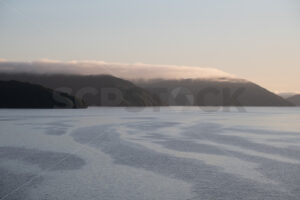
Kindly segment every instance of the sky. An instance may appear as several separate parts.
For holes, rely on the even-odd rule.
[[[43,59],[56,60],[63,62],[86,60],[92,60],[102,62],[131,64],[136,63],[152,64],[157,66],[164,65],[179,67],[184,66],[190,66],[202,68],[213,68],[257,83],[275,92],[300,92],[300,0],[294,0],[90,0],[86,1],[80,0],[0,0],[0,58],[9,61],[29,62]]]

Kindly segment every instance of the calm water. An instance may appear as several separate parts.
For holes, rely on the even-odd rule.
[[[173,107],[169,108],[126,109],[122,108],[91,108],[83,110],[0,110],[0,199],[61,199],[142,200],[183,200],[188,199],[221,200],[247,199],[300,200],[300,108],[246,108],[244,113],[232,108],[230,112],[216,111],[213,107],[209,110],[196,107]]]

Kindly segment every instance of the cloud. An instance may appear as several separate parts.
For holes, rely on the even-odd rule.
[[[138,63],[131,64],[117,63],[111,63],[100,61],[88,60],[76,61],[78,60],[68,61],[62,61],[45,59],[29,62],[23,62],[9,61],[0,59],[0,72],[13,73],[26,73],[49,74],[75,74],[88,75],[109,74],[118,77],[126,79],[146,79],[144,80],[153,79],[173,79],[196,78],[235,78],[235,76],[214,68],[205,68],[188,66],[168,65],[157,65]]]

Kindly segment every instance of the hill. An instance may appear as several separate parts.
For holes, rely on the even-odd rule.
[[[300,106],[300,94],[296,95],[295,95],[286,99],[287,100],[297,106]]]
[[[64,93],[55,91],[52,90],[39,85],[14,81],[0,81],[0,91],[1,95],[0,100],[0,108],[84,108],[85,106],[83,102],[79,100],[74,97]]]
[[[161,98],[162,103],[165,105],[177,105],[181,106],[185,105],[204,106],[292,106],[294,105],[281,97],[263,88],[258,85],[248,81],[239,79],[218,78],[220,79],[193,79],[171,80],[161,80],[139,81],[136,83],[142,87],[147,89]]]
[[[54,75],[40,74],[2,74],[0,76],[0,80],[14,80],[26,82],[30,82],[36,84],[72,95],[84,101],[89,106],[293,106],[292,103],[277,95],[254,83],[242,79],[230,78],[199,79],[164,80],[134,81],[132,82],[108,75],[66,75],[58,74]]]
[[[40,74],[8,74],[0,73],[0,80],[15,80],[24,82],[28,82],[41,85],[45,87],[50,88],[57,91],[61,91],[77,97],[78,99],[82,99],[88,106],[156,106],[160,105],[159,100],[152,95],[147,91],[139,87],[128,81],[108,75],[66,75],[58,74],[54,75]]]

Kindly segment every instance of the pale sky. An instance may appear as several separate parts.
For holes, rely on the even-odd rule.
[[[66,61],[75,60],[97,60],[115,63],[140,63],[176,66],[194,66],[214,68],[257,83],[273,91],[284,92],[300,92],[300,0],[294,0],[85,0],[0,0],[0,58],[10,61],[30,61],[46,59]]]

